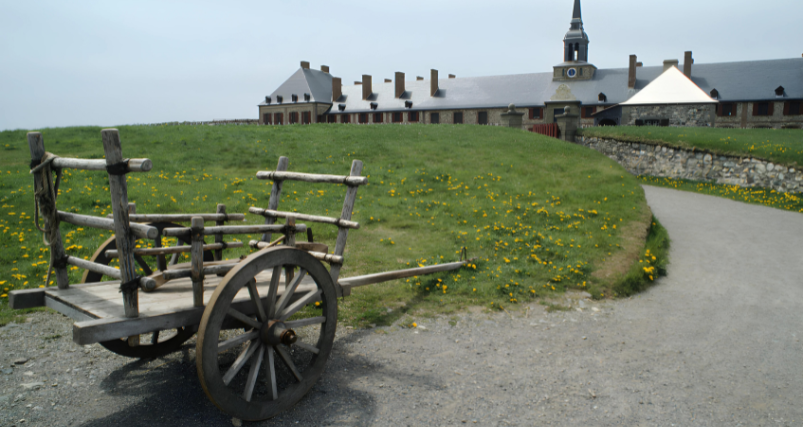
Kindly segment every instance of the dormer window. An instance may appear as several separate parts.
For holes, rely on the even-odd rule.
[[[338,107],[339,111],[344,111],[346,109],[346,105],[344,104],[338,104]]]
[[[405,101],[405,107],[408,108],[412,108],[413,104],[412,101]]]
[[[271,98],[270,96],[266,96],[265,99],[265,103],[267,104],[271,104]]]
[[[309,93],[305,93],[304,96],[304,101],[309,102],[311,98],[311,97]]]
[[[370,103],[370,107],[372,110],[376,110],[378,107],[378,103],[374,102],[372,102]]]
[[[775,89],[776,98],[777,97],[782,97],[784,96],[784,92],[785,90],[783,86],[779,86],[779,87]]]
[[[298,96],[296,94],[292,94],[291,97],[292,102],[298,102]]]
[[[710,94],[711,98],[715,99],[719,99],[719,94],[717,90],[718,89],[712,89],[710,92]]]
[[[277,98],[277,103],[281,104],[283,101],[283,96],[279,96],[275,97]]]
[[[607,100],[607,96],[603,93],[599,93],[598,98],[599,102],[606,102]]]

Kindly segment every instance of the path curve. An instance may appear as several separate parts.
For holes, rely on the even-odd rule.
[[[527,315],[468,313],[437,319],[416,319],[427,329],[385,328],[353,331],[341,330],[325,375],[303,401],[279,417],[256,425],[419,426],[458,425],[665,426],[800,426],[803,422],[803,283],[803,215],[689,192],[645,186],[648,203],[669,232],[672,242],[668,274],[649,290],[628,300],[598,303],[571,297],[572,311],[548,314],[535,304]],[[205,398],[195,377],[193,343],[188,343],[183,352],[153,361],[130,361],[93,348],[62,355],[48,347],[25,368],[3,377],[1,426],[22,418],[44,425],[132,426],[137,425],[231,425],[231,419],[218,412]],[[70,322],[55,314],[37,313],[29,325],[1,328],[0,354],[12,355],[36,340],[35,335],[63,331],[62,345],[76,347],[68,340]],[[18,393],[15,382],[33,381],[41,375],[61,384],[57,387],[22,393],[27,398],[11,408],[7,397]],[[64,361],[79,371],[64,375]],[[22,371],[29,369],[34,376],[24,377]]]

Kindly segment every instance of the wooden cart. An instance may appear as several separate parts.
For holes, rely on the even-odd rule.
[[[9,298],[11,308],[46,306],[74,319],[73,340],[80,345],[98,343],[118,354],[130,357],[159,357],[177,350],[197,332],[196,359],[200,383],[210,400],[223,411],[243,420],[268,419],[301,399],[319,378],[333,346],[337,320],[337,298],[348,295],[352,287],[461,268],[466,261],[340,279],[348,231],[360,227],[351,218],[358,188],[368,182],[361,174],[362,161],[353,161],[349,176],[339,176],[287,172],[288,159],[282,156],[275,171],[257,171],[257,178],[273,181],[268,209],[252,207],[248,212],[265,217],[264,225],[226,225],[230,221],[244,221],[244,214],[229,214],[221,204],[215,214],[165,215],[137,214],[127,198],[126,173],[147,172],[153,167],[149,159],[123,159],[117,129],[101,131],[106,160],[65,159],[45,152],[41,133],[28,133],[37,205],[44,227],[37,226],[44,232],[57,287],[12,291]],[[63,168],[107,171],[111,196],[112,218],[102,218],[59,211],[56,205],[60,174]],[[336,218],[277,211],[283,182],[289,180],[345,185],[347,189],[340,217]],[[104,242],[89,261],[66,254],[59,229],[60,222],[114,231],[114,237]],[[255,251],[249,256],[227,260],[222,256],[225,249],[243,246],[241,242],[224,242],[223,235],[262,234],[261,239],[248,242]],[[311,229],[297,221],[335,225],[339,229],[333,254],[325,244],[312,242]],[[68,284],[68,265],[86,269],[82,284]],[[177,246],[163,247],[163,238],[177,238]],[[153,247],[137,247],[136,241],[153,240]],[[190,253],[190,263],[178,263],[181,253]],[[308,242],[296,242],[297,233],[306,233]],[[284,224],[275,224],[278,218],[286,219]],[[176,224],[189,222],[189,227]]]

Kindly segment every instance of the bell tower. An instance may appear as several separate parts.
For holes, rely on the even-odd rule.
[[[574,5],[572,17],[569,30],[564,37],[564,55],[562,63],[554,67],[554,71],[553,80],[590,80],[597,68],[588,62],[588,52],[589,38],[584,30],[583,25],[580,0],[574,0]]]

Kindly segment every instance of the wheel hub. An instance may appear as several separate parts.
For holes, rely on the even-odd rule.
[[[260,332],[260,340],[265,344],[273,346],[280,344],[291,345],[297,341],[297,334],[291,329],[287,328],[283,322],[276,320],[271,320],[264,324]]]

